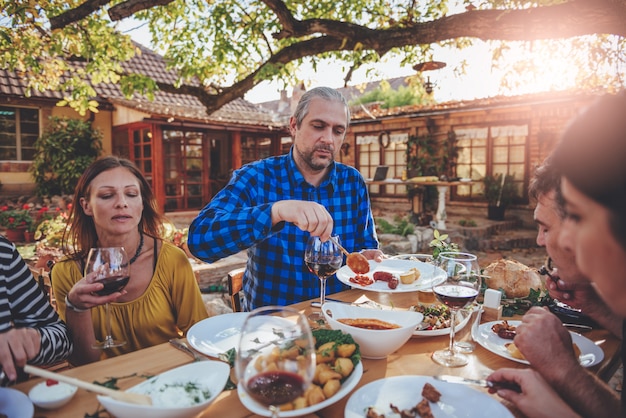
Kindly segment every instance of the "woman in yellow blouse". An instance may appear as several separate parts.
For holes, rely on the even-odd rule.
[[[163,218],[158,212],[156,202],[147,181],[133,163],[128,160],[110,156],[95,161],[79,179],[75,192],[69,225],[64,238],[65,248],[74,248],[67,257],[55,265],[52,271],[52,284],[61,318],[65,320],[73,338],[74,351],[70,361],[76,365],[84,364],[162,343],[185,334],[193,324],[208,316],[189,261],[185,253],[174,245],[159,239]],[[82,277],[89,248],[123,246],[129,254],[131,266],[130,280],[123,290],[106,296],[100,296],[95,293],[104,287],[101,283],[93,282],[90,275]],[[106,336],[105,303],[110,303],[112,337],[126,342],[123,346],[102,350],[91,347]]]

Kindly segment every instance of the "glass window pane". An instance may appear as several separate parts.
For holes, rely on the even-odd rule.
[[[493,152],[493,162],[497,164],[498,163],[506,163],[508,160],[508,148],[502,147],[494,147]]]
[[[513,163],[523,163],[525,160],[525,146],[513,146],[509,148],[510,156],[510,162]]]
[[[472,156],[472,163],[475,164],[485,164],[486,162],[486,150],[483,148],[474,148],[471,150]]]

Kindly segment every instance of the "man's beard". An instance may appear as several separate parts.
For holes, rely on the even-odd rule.
[[[334,154],[332,148],[327,146],[319,146],[308,152],[302,152],[296,145],[295,149],[299,156],[312,170],[316,171],[320,171],[325,169],[329,166],[334,162]],[[319,163],[314,162],[314,153],[318,150],[326,150],[331,153],[329,159],[324,159]]]

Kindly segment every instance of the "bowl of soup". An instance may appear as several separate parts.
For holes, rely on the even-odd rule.
[[[350,334],[359,345],[361,356],[365,358],[376,359],[381,359],[396,351],[406,343],[412,336],[417,326],[421,324],[423,317],[422,313],[402,310],[384,310],[334,302],[326,302],[321,309],[326,321],[332,329],[338,329]]]

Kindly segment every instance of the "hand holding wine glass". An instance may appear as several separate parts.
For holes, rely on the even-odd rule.
[[[100,282],[105,286],[99,291],[95,292],[97,295],[104,296],[120,291],[125,287],[129,280],[130,274],[130,265],[128,256],[123,247],[100,247],[90,249],[85,268],[85,277],[89,274],[93,274],[92,283]],[[126,341],[115,340],[111,334],[110,306],[108,302],[105,306],[105,318],[107,334],[102,342],[97,343],[92,347],[103,349],[117,347],[125,344]]]
[[[291,402],[303,394],[311,383],[315,372],[315,346],[307,319],[298,311],[287,307],[269,306],[252,310],[243,325],[235,362],[235,368],[240,388],[255,401],[267,407],[269,416],[279,417],[280,406]]]
[[[305,263],[310,271],[318,276],[320,280],[320,306],[323,306],[325,299],[326,279],[337,271],[341,266],[343,262],[343,255],[340,248],[337,244],[339,237],[335,236],[325,242],[321,241],[320,237],[316,236],[311,236],[307,243],[304,258]],[[315,312],[308,317],[313,321],[318,321],[323,320],[323,316],[321,312]]]
[[[481,283],[480,268],[476,256],[472,254],[456,252],[449,252],[439,254],[439,266],[446,274],[446,280],[440,283],[434,283],[432,290],[438,300],[450,309],[451,319],[449,348],[435,351],[432,356],[433,360],[439,364],[450,367],[458,367],[467,364],[469,360],[466,355],[456,352],[454,346],[456,315],[458,311],[472,303],[479,294]]]

